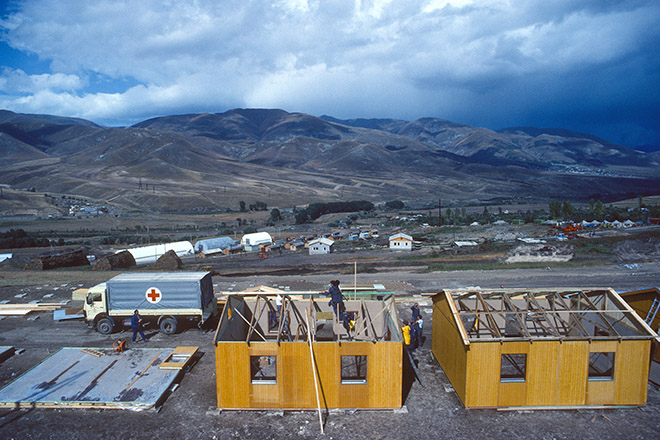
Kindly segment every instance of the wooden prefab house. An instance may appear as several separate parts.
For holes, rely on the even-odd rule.
[[[338,322],[326,298],[295,301],[284,295],[265,295],[249,296],[230,295],[215,334],[216,371],[218,407],[224,409],[330,409],[334,408],[389,409],[402,407],[402,364],[403,347],[394,300],[391,296],[383,301],[346,301],[346,323]]]
[[[433,330],[432,351],[466,408],[525,407],[567,408],[581,406],[632,406],[646,404],[651,345],[657,336],[635,312],[611,289],[594,289],[538,290],[445,290],[433,296]]]

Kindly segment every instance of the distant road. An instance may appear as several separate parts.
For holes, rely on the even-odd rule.
[[[473,270],[444,272],[418,273],[406,271],[396,271],[358,274],[358,284],[382,283],[389,289],[395,286],[398,294],[429,292],[436,292],[444,288],[458,288],[471,287],[492,288],[546,288],[595,287],[611,287],[618,291],[627,291],[660,286],[660,262],[639,263],[639,268],[630,269],[617,265],[612,265],[572,268],[489,270]],[[311,275],[293,275],[279,276],[257,275],[241,279],[221,278],[217,279],[223,285],[238,281],[235,291],[241,290],[243,284],[248,282],[252,285],[290,285],[298,282],[325,285],[327,281],[335,277],[341,279],[343,284],[352,284],[353,274],[321,274]]]

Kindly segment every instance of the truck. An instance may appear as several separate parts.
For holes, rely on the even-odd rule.
[[[213,291],[212,276],[210,272],[146,272],[142,273],[124,273],[89,289],[83,309],[88,326],[95,329],[102,334],[109,334],[122,325],[138,310],[145,324],[154,324],[166,335],[174,334],[181,323],[187,321],[196,321],[199,328],[210,318],[217,313],[217,303]]]

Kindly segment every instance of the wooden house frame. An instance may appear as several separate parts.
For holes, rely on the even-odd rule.
[[[644,405],[646,401],[651,345],[657,336],[641,318],[611,288],[542,290],[444,290],[433,296],[433,330],[432,351],[465,407],[474,408],[515,407],[535,407],[552,408]]]
[[[347,329],[339,322],[325,297],[294,300],[286,295],[258,294],[253,296],[229,295],[215,335],[216,371],[218,407],[224,409],[290,409],[309,410],[337,408],[384,409],[400,408],[402,404],[402,390],[403,346],[394,297],[390,295],[382,301],[346,301],[346,310],[353,319]]]

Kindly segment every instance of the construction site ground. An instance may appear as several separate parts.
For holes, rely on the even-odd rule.
[[[325,435],[321,435],[317,412],[261,411],[217,411],[213,338],[215,322],[203,329],[185,328],[171,336],[162,335],[152,328],[147,328],[148,343],[136,347],[200,346],[201,357],[158,411],[137,412],[120,410],[30,408],[24,409],[0,408],[0,439],[149,438],[208,439],[231,438],[254,439],[307,438],[360,439],[431,439],[444,438],[467,439],[611,439],[617,438],[656,439],[660,430],[660,390],[650,384],[646,407],[620,409],[526,410],[505,411],[464,409],[439,366],[430,357],[432,319],[430,298],[420,294],[435,292],[443,288],[479,287],[610,287],[622,291],[660,285],[660,264],[657,260],[635,265],[608,264],[588,267],[448,271],[431,272],[404,265],[365,273],[358,269],[357,282],[361,285],[377,283],[396,293],[401,320],[409,318],[411,302],[419,302],[425,321],[426,344],[415,354],[425,388],[415,381],[404,393],[404,408],[394,411],[333,411],[325,416]],[[275,256],[265,260],[250,256],[214,263],[215,269],[226,274],[213,277],[214,291],[238,291],[262,285],[295,291],[322,291],[331,279],[340,279],[343,285],[353,284],[354,261],[359,255],[358,268],[369,258],[378,258],[367,253],[339,255],[322,256],[313,264],[301,254],[299,263]],[[0,345],[15,347],[18,353],[0,363],[0,386],[4,386],[62,347],[111,347],[114,339],[131,336],[126,330],[106,336],[88,328],[83,321],[53,321],[52,311],[17,317],[6,317],[0,321]],[[69,300],[73,290],[105,281],[118,273],[69,269],[48,272],[0,271],[0,301],[27,302],[38,300],[53,302]],[[310,273],[306,273],[305,264],[310,265]]]

